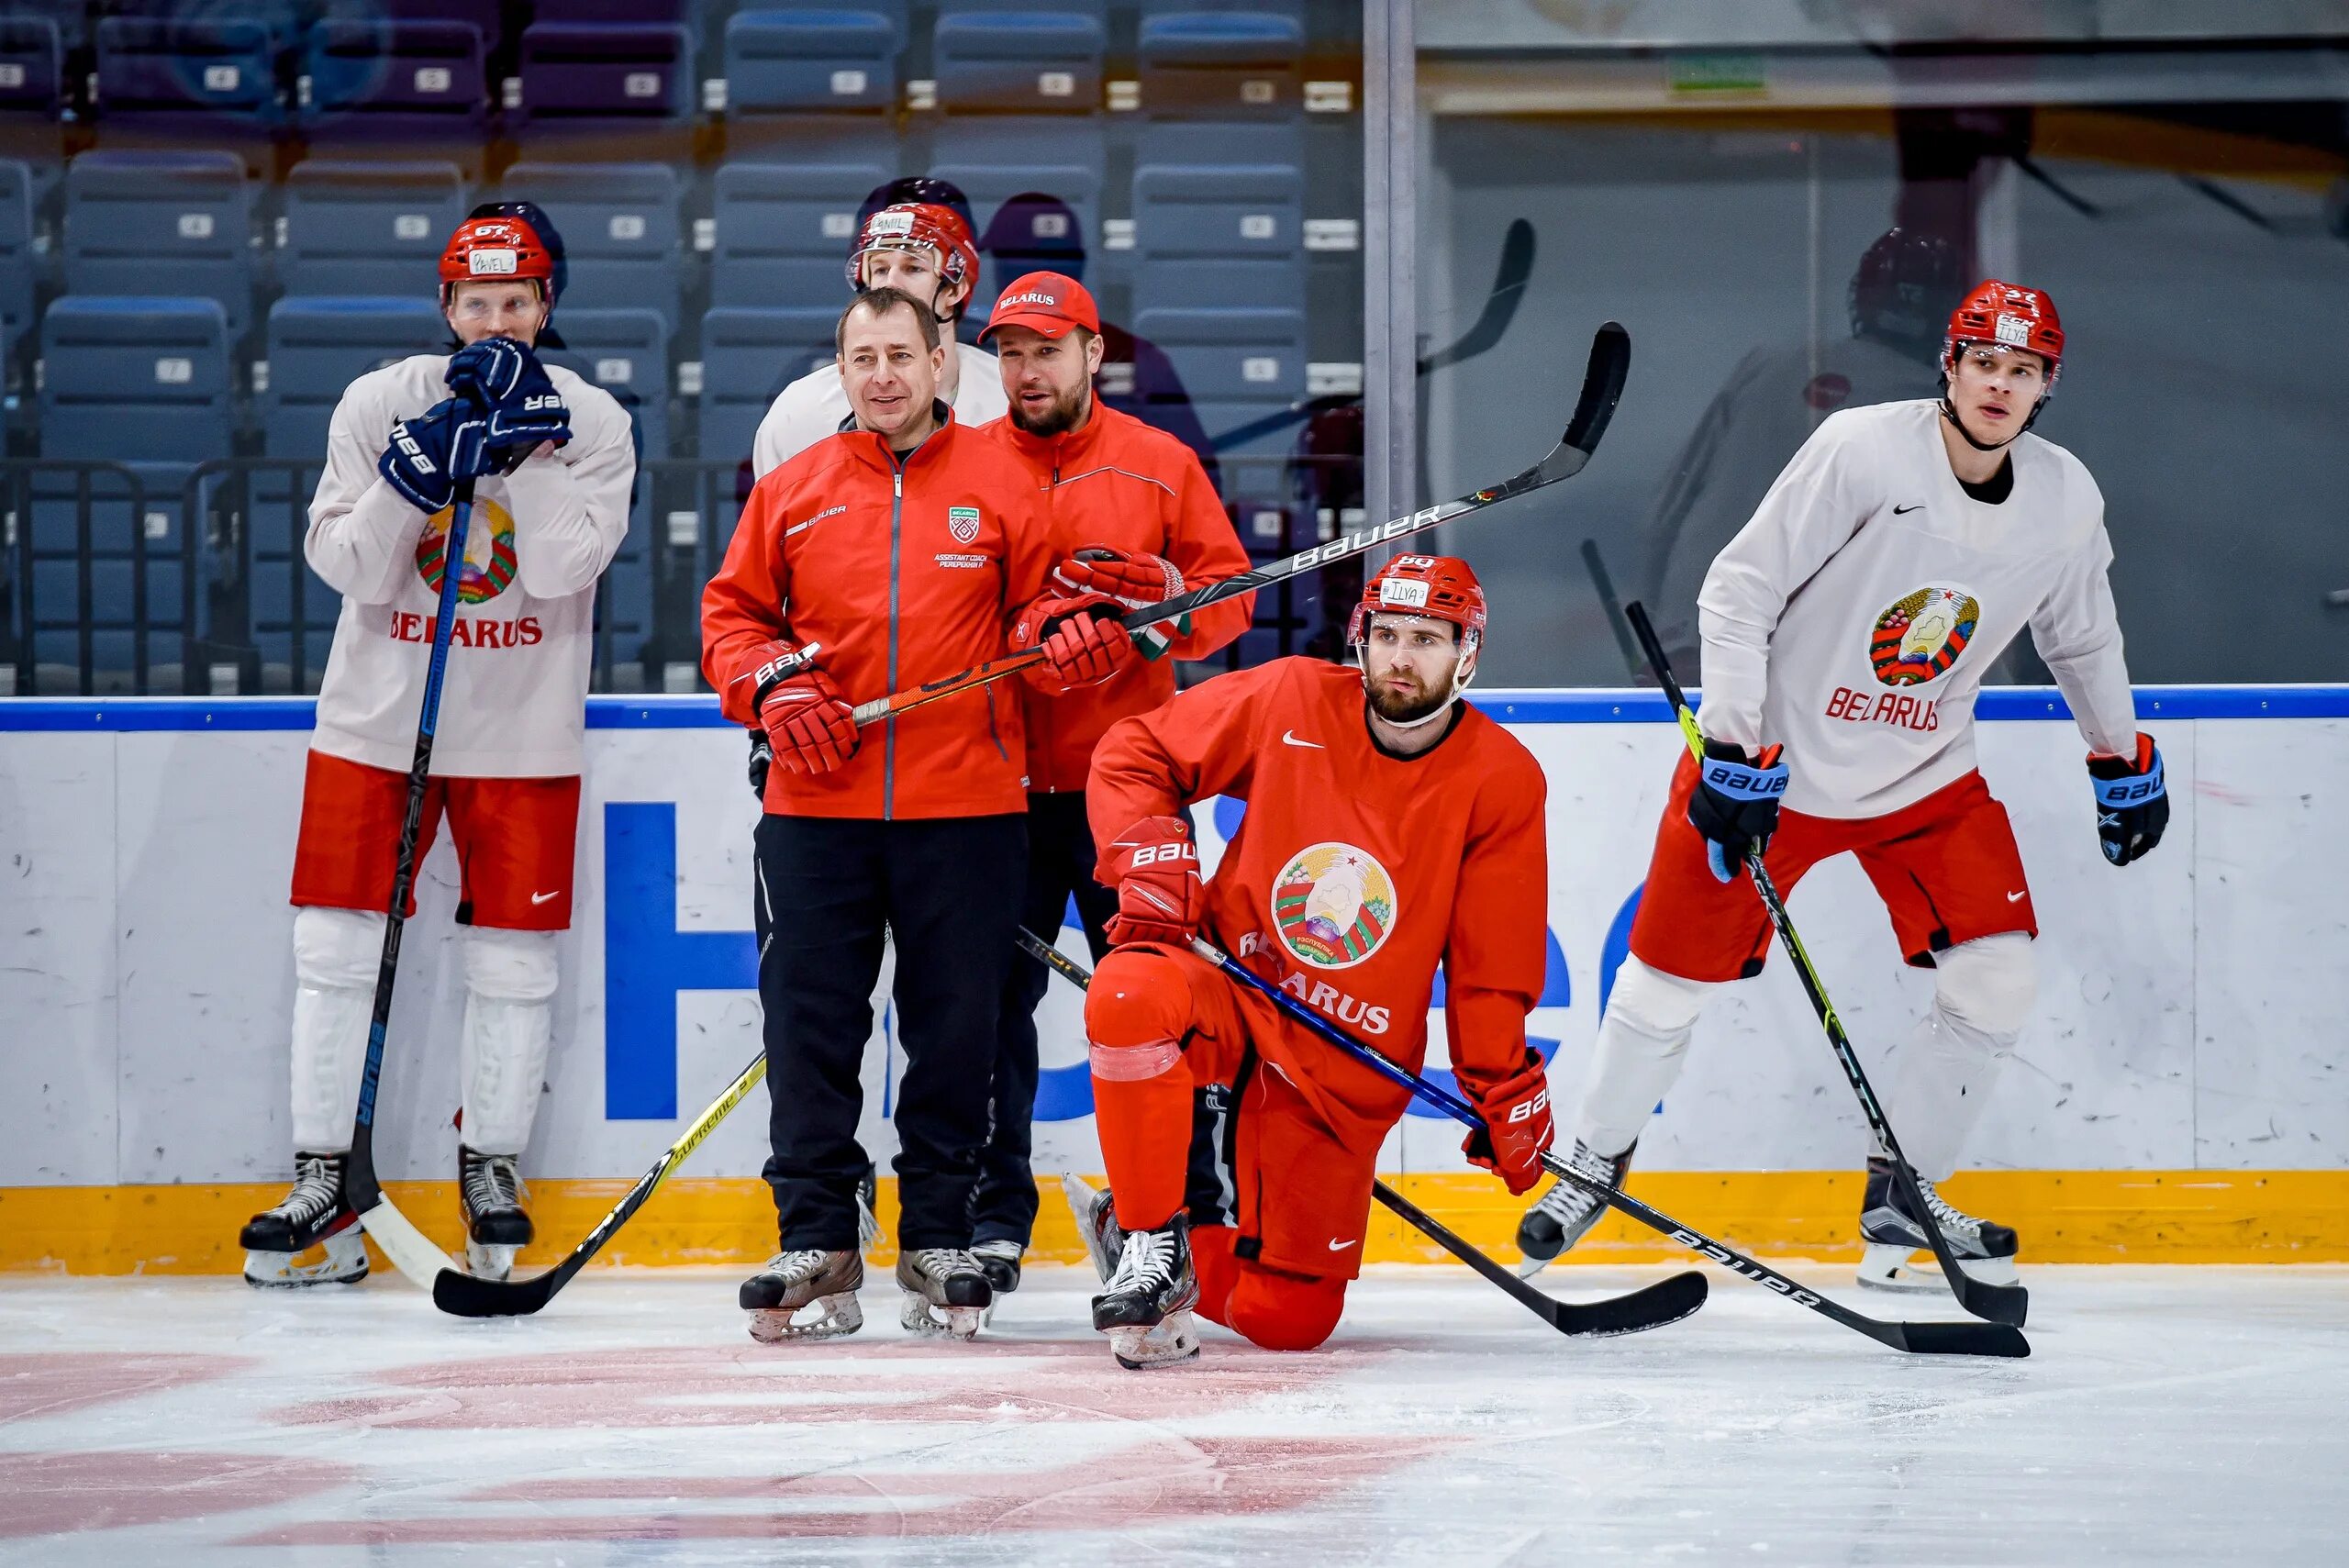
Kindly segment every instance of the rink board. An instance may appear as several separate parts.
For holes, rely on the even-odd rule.
[[[1986,694],[1981,760],[2021,838],[2043,930],[2041,1001],[1971,1152],[1970,1191],[2071,1258],[2349,1258],[2349,1076],[2337,1050],[2349,862],[2349,688],[2143,689],[2139,709],[2165,752],[2175,810],[2167,841],[2148,862],[2116,873],[2098,854],[2077,735],[2049,692]],[[284,1178],[291,909],[284,904],[311,706],[301,700],[16,700],[0,706],[0,1267],[215,1269],[234,1263],[217,1240]],[[529,1158],[546,1235],[581,1232],[759,1049],[750,921],[751,798],[741,779],[742,740],[705,698],[597,698],[591,706],[575,924],[563,941],[555,1056]],[[1849,1234],[1863,1124],[1793,978],[1777,961],[1702,1024],[1687,1075],[1641,1143],[1654,1195],[1762,1248],[1828,1254]],[[1480,697],[1541,759],[1550,782],[1552,974],[1532,1024],[1570,1105],[1624,937],[1678,740],[1653,693],[1523,693]],[[444,840],[428,861],[404,955],[377,1142],[386,1178],[416,1178],[419,1220],[445,1224],[462,979],[454,943],[455,862]],[[1790,903],[1863,1058],[1874,1067],[1924,1008],[1931,979],[1904,970],[1866,880],[1848,859],[1819,869]],[[765,1098],[752,1095],[617,1250],[634,1262],[763,1254],[772,1218],[757,1183]],[[1097,1170],[1075,994],[1057,983],[1045,1006],[1037,1168]],[[1461,1164],[1452,1126],[1413,1115],[1389,1139],[1382,1164],[1474,1232],[1498,1245],[1518,1207]],[[885,1018],[866,1062],[865,1143],[885,1162],[895,1147],[886,1116],[901,1059]],[[1200,814],[1210,860],[1234,817],[1230,804]],[[1368,1256],[1417,1257],[1421,1250],[1379,1230]]]

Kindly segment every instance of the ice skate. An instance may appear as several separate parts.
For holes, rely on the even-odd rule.
[[[996,1239],[974,1243],[971,1249],[988,1282],[993,1298],[983,1318],[983,1323],[991,1322],[994,1308],[1006,1296],[1017,1291],[1021,1278],[1025,1248],[1019,1242],[1007,1239]]]
[[[1929,1249],[1926,1235],[1912,1215],[1888,1159],[1870,1158],[1863,1207],[1862,1232],[1866,1247],[1857,1280],[1863,1286],[1904,1292],[1944,1292],[1950,1286],[1936,1262],[1928,1260],[1911,1265],[1911,1255]],[[2013,1229],[1965,1214],[1942,1197],[1932,1182],[1920,1176],[1918,1184],[1953,1255],[1968,1276],[1989,1284],[2016,1284],[2018,1237]]]
[[[1516,1240],[1523,1258],[1517,1271],[1521,1277],[1531,1277],[1577,1242],[1609,1209],[1604,1198],[1573,1182],[1558,1177],[1521,1218]],[[1612,1189],[1620,1189],[1630,1167],[1636,1145],[1613,1157],[1598,1155],[1578,1139],[1567,1162],[1571,1168]]]
[[[853,1333],[863,1325],[857,1292],[863,1281],[863,1260],[857,1251],[792,1250],[780,1252],[739,1288],[738,1304],[751,1315],[750,1336],[766,1344],[841,1337]],[[812,1307],[816,1314],[803,1319],[800,1315]]]
[[[1063,1190],[1098,1278],[1106,1285],[1115,1274],[1123,1246],[1123,1232],[1116,1221],[1112,1194],[1105,1190],[1097,1190],[1076,1175],[1063,1174]]]
[[[243,1274],[249,1284],[262,1288],[293,1287],[328,1283],[354,1284],[367,1276],[369,1266],[359,1219],[345,1199],[343,1183],[346,1155],[302,1151],[295,1154],[296,1177],[289,1194],[278,1205],[253,1217],[240,1230],[239,1244],[247,1251]],[[295,1262],[296,1256],[314,1248],[324,1248],[324,1257],[306,1265]]]
[[[1112,1351],[1119,1364],[1130,1370],[1148,1370],[1195,1359],[1201,1351],[1193,1313],[1199,1291],[1188,1240],[1188,1218],[1179,1213],[1160,1229],[1124,1232],[1117,1266],[1103,1293],[1093,1299],[1093,1326],[1109,1336]]]
[[[896,1280],[905,1295],[901,1307],[901,1325],[909,1331],[967,1340],[974,1337],[993,1307],[993,1290],[978,1259],[968,1249],[912,1249],[902,1252],[896,1266]]]
[[[515,1154],[483,1154],[461,1145],[459,1186],[463,1217],[467,1229],[466,1254],[469,1272],[478,1277],[502,1281],[509,1277],[517,1251],[534,1239],[534,1227],[520,1203],[527,1191],[518,1174]]]

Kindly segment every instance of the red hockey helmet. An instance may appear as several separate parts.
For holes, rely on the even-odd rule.
[[[1476,577],[1464,560],[1445,556],[1402,555],[1393,558],[1369,577],[1350,618],[1347,636],[1349,646],[1363,642],[1372,616],[1382,613],[1422,617],[1447,621],[1458,628],[1464,652],[1473,652],[1479,644],[1487,622],[1486,601]]]
[[[875,210],[863,220],[846,264],[847,280],[861,293],[865,286],[862,274],[863,258],[876,250],[927,247],[936,251],[942,283],[969,284],[966,299],[976,293],[981,261],[968,224],[952,207],[926,203],[899,203]]]
[[[453,231],[439,263],[444,306],[457,285],[470,282],[495,282],[515,279],[536,280],[550,311],[554,304],[557,257],[529,223],[513,215],[470,217]]]
[[[2051,297],[2043,291],[1989,279],[1976,285],[1952,313],[1943,347],[1943,369],[1952,371],[1962,347],[1976,343],[2026,350],[2040,355],[2048,364],[2048,389],[2052,392],[2060,366],[2065,335]]]

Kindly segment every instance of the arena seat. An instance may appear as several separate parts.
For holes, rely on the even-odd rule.
[[[568,261],[566,286],[558,309],[649,308],[657,311],[673,335],[680,320],[683,256],[682,180],[674,169],[658,162],[575,163],[528,161],[512,164],[504,173],[500,193],[503,199],[532,201],[543,208],[562,237]]]
[[[565,347],[545,350],[547,362],[562,365],[615,397],[629,413],[636,428],[640,462],[656,462],[671,454],[669,328],[659,313],[651,309],[562,309],[557,318]],[[605,574],[596,608],[599,630],[610,637],[616,664],[636,664],[653,629],[657,549],[655,483],[640,471],[635,487],[628,532]]]
[[[1173,362],[1208,435],[1219,437],[1291,406],[1306,397],[1307,325],[1302,310],[1256,307],[1153,307],[1141,311],[1134,330],[1158,346]],[[1297,439],[1295,428],[1285,428],[1241,443],[1231,450],[1240,454],[1285,454]],[[1259,496],[1268,493],[1263,482],[1253,481],[1227,489]]]
[[[1150,164],[1137,167],[1134,187],[1135,234],[1140,257],[1136,297],[1153,307],[1226,306],[1302,309],[1307,300],[1302,236],[1304,184],[1303,170],[1286,163],[1213,164]]]
[[[412,291],[409,298],[286,296],[267,312],[267,385],[257,396],[264,457],[294,460],[324,459],[332,413],[351,382],[378,366],[445,348],[449,330],[429,291]],[[340,595],[309,571],[300,549],[318,470],[263,469],[256,471],[245,516],[248,543],[243,570],[248,636],[266,665],[289,667],[296,624],[295,599],[297,573],[300,584],[304,689],[314,689],[322,673],[340,607]]]
[[[177,663],[179,632],[200,631],[206,596],[188,575],[189,535],[180,495],[194,465],[230,451],[233,428],[228,325],[218,303],[201,297],[65,297],[52,302],[41,323],[40,350],[45,371],[39,399],[41,457],[121,464],[138,480],[137,495],[117,473],[95,474],[87,549],[92,654],[95,669],[118,675],[135,669],[136,629],[142,624],[161,640],[150,649],[150,663]],[[72,473],[42,472],[34,476],[30,524],[34,598],[31,631],[39,662],[78,665],[82,547]],[[143,615],[139,562],[145,555]],[[197,624],[189,623],[188,602],[192,590]]]
[[[1081,250],[1091,251],[1099,244],[1100,211],[1107,152],[1099,123],[1049,119],[1039,117],[952,117],[940,131],[936,143],[945,153],[928,172],[959,185],[970,200],[977,232],[987,233],[1010,198],[1042,195],[1056,199],[1074,220],[1078,232],[1069,238]],[[985,270],[974,307],[974,318],[983,317],[999,287],[1011,276],[999,267]],[[1023,210],[1053,211],[1044,204],[1023,202]]]
[[[206,121],[227,131],[265,131],[282,123],[284,115],[274,66],[281,38],[268,20],[186,19],[114,16],[100,20],[95,29],[96,67],[94,107],[103,123],[161,120],[158,129]]]
[[[1106,11],[1101,0],[941,0],[931,44],[939,105],[947,111],[985,111],[1092,113],[1101,108],[1103,64],[1107,48]]]
[[[518,102],[508,106],[507,121],[518,133],[563,128],[592,129],[683,124],[693,115],[696,102],[695,55],[689,30],[682,26],[615,25],[540,21],[522,30],[518,66]]]
[[[62,44],[57,21],[50,17],[12,13],[0,17],[0,116],[55,119],[64,95]]]
[[[371,147],[391,142],[445,141],[453,144],[481,140],[487,134],[490,121],[484,33],[472,19],[385,18],[322,20],[306,34],[301,49],[299,123],[306,137]],[[462,160],[467,170],[479,167],[478,152]]]
[[[37,266],[35,252],[35,178],[28,165],[17,160],[0,160],[0,328],[11,345],[26,341],[32,332]]]
[[[1243,6],[1231,0],[1144,0],[1139,27],[1137,55],[1142,105],[1152,116],[1256,117],[1281,117],[1299,113],[1306,31],[1300,0],[1260,0]]]
[[[276,267],[279,283],[287,294],[320,295],[387,295],[431,301],[438,294],[438,260],[443,245],[468,208],[465,187],[457,167],[447,162],[351,162],[312,159],[295,167],[285,182]]]
[[[885,166],[859,163],[737,163],[719,167],[713,179],[713,210],[716,242],[711,261],[711,302],[718,306],[834,306],[846,296],[844,261],[856,236],[856,215],[865,195],[890,177]]]
[[[72,293],[83,295],[147,295],[165,278],[183,294],[206,295],[220,303],[231,338],[243,336],[251,323],[253,279],[253,189],[243,162],[233,151],[100,150],[83,153],[69,165],[64,183],[64,271]]]
[[[700,400],[699,452],[704,461],[749,460],[757,426],[782,387],[836,358],[833,336],[841,311],[837,305],[818,308],[715,307],[703,317],[703,389]]]
[[[887,111],[896,105],[899,57],[907,40],[908,9],[906,0],[799,0],[798,4],[769,4],[736,12],[723,32],[728,117],[815,110]]]

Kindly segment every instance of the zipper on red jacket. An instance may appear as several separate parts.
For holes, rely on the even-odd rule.
[[[890,550],[888,660],[888,690],[898,690],[900,573],[900,541],[903,496],[904,460],[887,446],[885,439],[881,445],[893,462],[893,497]],[[893,716],[885,720],[884,821],[894,818],[894,772],[896,721]]]

